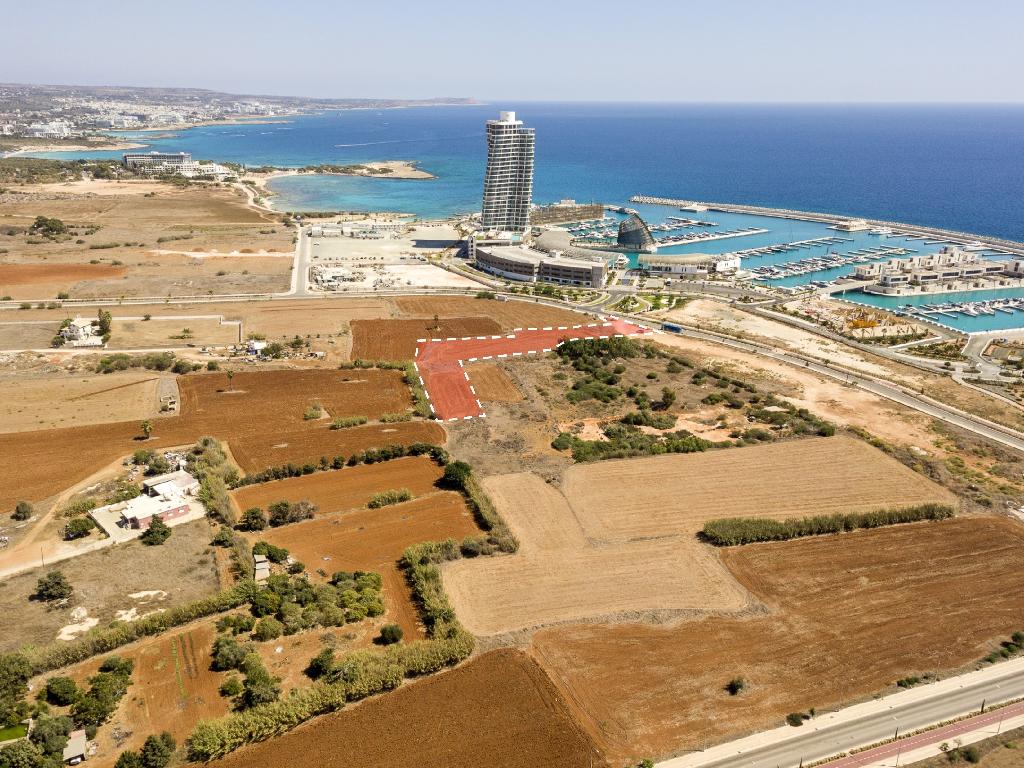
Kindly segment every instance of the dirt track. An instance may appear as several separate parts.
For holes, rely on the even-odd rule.
[[[339,768],[360,765],[378,768],[534,768],[541,766],[576,768],[607,765],[569,714],[564,702],[545,675],[528,656],[515,650],[500,650],[479,657],[455,669],[407,685],[398,690],[317,719],[281,737],[241,749],[213,765],[217,768],[240,768],[257,765],[303,768]]]
[[[710,617],[665,627],[633,624],[556,627],[535,634],[533,652],[574,705],[581,720],[614,759],[642,754],[664,756],[780,724],[786,712],[834,707],[885,688],[903,676],[953,668],[980,658],[998,641],[1020,627],[1024,598],[1018,584],[1024,528],[1005,518],[960,518],[952,520],[727,549],[722,558],[736,578],[767,605],[771,614],[741,618]],[[747,679],[750,688],[734,698],[723,690],[726,682],[737,675]]]

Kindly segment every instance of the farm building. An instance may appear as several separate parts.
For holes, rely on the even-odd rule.
[[[87,742],[87,738],[85,730],[74,730],[69,734],[67,743],[63,751],[63,762],[69,765],[77,765],[86,759]]]
[[[143,494],[135,498],[97,508],[91,513],[93,518],[109,535],[114,536],[114,527],[121,529],[148,530],[154,516],[159,515],[164,522],[173,525],[173,521],[192,516],[192,497],[200,486],[193,476],[182,470],[169,473],[146,479],[143,484]]]
[[[199,490],[199,483],[194,477],[183,469],[149,478],[143,480],[143,492],[150,496],[159,496],[163,492],[158,488],[169,482],[184,495],[193,495]]]
[[[265,555],[253,554],[254,568],[254,580],[259,583],[267,580],[270,575],[270,567],[268,559]]]
[[[74,347],[103,346],[103,340],[92,320],[85,318],[77,317],[66,322],[58,332],[66,345]]]

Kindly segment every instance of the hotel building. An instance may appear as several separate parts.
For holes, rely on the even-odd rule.
[[[501,112],[498,120],[489,120],[486,127],[488,154],[482,206],[482,226],[486,229],[503,231],[524,232],[529,226],[529,216],[532,196],[535,142],[534,129],[524,127],[522,121],[517,120],[514,112]]]

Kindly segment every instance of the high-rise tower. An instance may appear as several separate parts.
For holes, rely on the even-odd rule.
[[[488,161],[485,178],[482,211],[482,225],[488,229],[522,232],[528,228],[532,195],[535,137],[534,129],[524,127],[522,121],[517,120],[514,112],[501,112],[498,120],[487,120]]]

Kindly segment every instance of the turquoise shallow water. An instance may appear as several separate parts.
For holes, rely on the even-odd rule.
[[[855,291],[845,292],[838,297],[851,301],[890,310],[896,310],[906,305],[941,304],[988,301],[1013,298],[1024,298],[1024,287],[986,290],[953,292],[933,295],[911,296],[883,296]],[[1024,327],[1024,311],[1015,311],[1011,314],[997,311],[994,315],[980,315],[976,317],[957,312],[955,318],[947,315],[937,315],[929,316],[936,322],[967,333],[1016,329]]]

